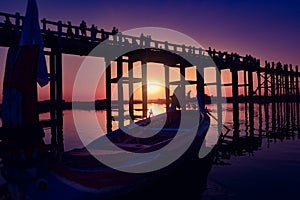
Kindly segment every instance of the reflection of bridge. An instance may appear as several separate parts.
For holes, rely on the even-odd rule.
[[[155,62],[164,64],[165,74],[165,86],[176,85],[185,81],[186,68],[193,67],[196,74],[196,80],[186,80],[191,84],[197,85],[199,95],[204,96],[204,86],[216,87],[218,98],[222,96],[222,87],[231,87],[233,99],[233,120],[235,129],[239,128],[239,107],[238,103],[242,101],[249,104],[249,115],[250,125],[254,123],[253,120],[254,113],[253,102],[261,103],[290,100],[291,101],[299,101],[299,75],[298,66],[294,67],[286,65],[270,63],[266,62],[264,67],[261,67],[259,60],[249,55],[243,56],[236,54],[224,52],[219,52],[210,49],[206,50],[201,48],[175,44],[167,42],[157,41],[148,36],[135,37],[118,33],[115,28],[111,31],[99,30],[95,26],[89,27],[74,26],[70,23],[66,24],[60,21],[54,22],[45,19],[41,20],[42,34],[46,48],[45,52],[50,58],[50,71],[49,75],[50,81],[51,115],[51,131],[54,143],[62,143],[62,66],[62,54],[68,54],[84,56],[88,55],[91,50],[100,43],[105,41],[105,47],[108,53],[104,53],[100,56],[105,58],[106,63],[117,62],[117,76],[113,78],[111,74],[112,64],[106,70],[107,119],[111,119],[111,84],[117,84],[119,105],[119,125],[122,126],[124,122],[123,92],[123,85],[128,84],[129,95],[133,93],[133,83],[142,83],[143,117],[147,116],[147,62]],[[16,45],[18,43],[24,18],[18,14],[14,14],[0,13],[0,46],[9,47]],[[205,83],[200,74],[196,72],[196,69],[205,76],[204,69],[210,67],[215,68],[216,83]],[[169,82],[169,67],[176,67],[180,69],[180,73],[183,78],[174,82]],[[230,70],[232,81],[223,85],[220,74],[225,70]],[[132,69],[135,62],[140,62],[142,77],[133,77]],[[125,52],[124,56],[117,59],[111,53],[120,51]],[[166,107],[168,108],[170,95],[169,90],[166,90]],[[134,104],[130,104],[129,111],[130,116],[134,116]],[[123,67],[128,65],[128,76],[124,78]],[[241,87],[244,91],[244,97],[238,94]],[[221,112],[218,112],[219,125],[221,123]],[[109,132],[111,129],[111,122],[106,126]],[[254,82],[258,82],[258,87],[254,90]],[[239,80],[240,72],[242,72],[243,81]],[[218,110],[222,111],[222,105],[218,104]],[[299,105],[297,104],[297,112],[299,120]],[[133,95],[129,100],[134,103]],[[191,63],[197,63],[197,66],[191,66]],[[189,62],[181,58],[188,58]],[[133,51],[135,48],[140,50]]]

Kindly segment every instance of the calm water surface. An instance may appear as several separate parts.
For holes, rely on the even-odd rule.
[[[220,151],[218,157],[209,174],[208,187],[207,191],[203,194],[202,199],[300,199],[299,191],[300,181],[300,139],[296,130],[287,137],[270,137],[268,133],[272,131],[272,118],[272,106],[260,107],[254,104],[254,136],[262,135],[255,144],[249,147],[249,143],[238,143],[239,146],[224,152]],[[83,147],[83,143],[77,133],[73,119],[73,113],[81,114],[82,118],[84,137],[87,143],[100,136],[99,131],[90,123],[89,118],[95,115],[95,111],[73,110],[64,111],[64,143],[66,151],[75,148]],[[239,131],[241,136],[249,134],[249,118],[248,107],[240,103],[239,124],[240,124]],[[233,113],[231,104],[223,104],[223,115],[224,123],[228,128],[233,129],[232,117]],[[212,124],[210,129],[206,138],[206,146],[212,146],[215,144],[218,137],[216,122],[212,119]],[[106,126],[106,111],[96,111],[99,123],[104,130]],[[165,110],[163,105],[155,104],[151,104],[154,114],[159,114]],[[216,106],[208,104],[208,108],[213,115],[217,116],[216,110]],[[49,114],[40,114],[40,118],[49,118]],[[113,121],[113,129],[118,128],[118,123]],[[234,135],[231,129],[228,133],[229,136]],[[277,130],[282,125],[276,123]],[[49,133],[45,140],[50,141]],[[223,134],[226,130],[227,129],[223,129]],[[280,114],[284,116],[284,112]],[[50,130],[45,131],[50,133]]]

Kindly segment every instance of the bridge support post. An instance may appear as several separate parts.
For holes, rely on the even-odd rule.
[[[219,64],[216,68],[215,70],[216,74],[216,82],[217,86],[216,84],[217,94],[217,109],[218,123],[217,121],[218,125],[218,133],[221,133],[222,129],[222,100],[223,102],[222,97],[222,89],[221,91],[222,84],[221,75],[220,62]]]
[[[197,78],[197,86],[196,84],[197,92],[197,98],[201,98],[202,100],[203,105],[198,105],[201,106],[203,106],[203,108],[198,107],[200,108],[198,109],[201,110],[205,108],[205,92],[204,75],[204,64],[200,62],[199,62],[197,66],[196,65],[197,70],[196,74]],[[202,61],[203,61],[203,59],[199,59]]]
[[[284,65],[285,81],[285,97],[287,100],[285,103],[286,111],[285,115],[286,117],[286,121],[285,125],[286,129],[289,129],[290,127],[290,115],[289,100],[288,100],[290,92],[289,89],[289,78],[288,65]]]
[[[57,95],[56,88],[56,74],[55,69],[56,71],[55,53],[53,48],[52,47],[50,54],[50,111],[51,129],[51,144],[55,146],[57,145],[57,129],[56,102],[56,93]]]
[[[129,114],[131,119],[134,120],[134,98],[133,77],[133,62],[129,60],[128,63],[128,76],[129,80],[128,85],[129,83],[128,87],[129,93]]]
[[[248,89],[249,107],[249,115],[250,135],[253,136],[254,132],[254,111],[253,94],[253,70],[254,66],[251,58],[250,63],[248,66]]]
[[[144,60],[142,60],[142,105],[143,115],[142,113],[143,118],[147,117],[147,113],[148,109],[147,102],[148,101],[147,96],[147,62]]]
[[[112,130],[112,118],[111,101],[111,59],[110,59],[106,57],[105,59],[106,67],[105,73],[106,81],[106,114],[107,124],[106,130],[107,128],[107,133],[111,132]]]
[[[297,121],[298,133],[300,136],[300,108],[299,104],[300,104],[299,100],[300,98],[299,83],[299,77],[300,79],[299,72],[299,68],[300,67],[296,66],[296,81],[295,79],[296,85],[296,105]]]
[[[124,105],[123,88],[123,64],[122,57],[121,57],[117,59],[117,77],[118,83],[117,81],[118,95],[118,100],[117,98],[118,104],[118,117],[119,127],[123,127],[124,125]]]
[[[271,73],[270,72],[271,80],[271,91],[272,101],[271,99],[272,105],[272,130],[275,131],[276,127],[276,113],[275,96],[275,83],[276,85],[275,80],[275,66],[274,62],[272,62]]]
[[[183,93],[179,96],[183,97],[182,101],[182,105],[180,105],[182,110],[185,111],[186,109],[185,90],[186,92],[185,76],[186,72],[185,74],[185,69],[186,65],[185,67],[184,63],[181,62],[180,65],[180,82],[182,88],[184,88],[180,91]]]
[[[166,104],[166,111],[168,111],[170,104],[170,89],[169,78],[170,80],[169,75],[169,66],[165,65],[164,64],[165,76],[165,88]]]
[[[232,88],[233,106],[233,115],[234,131],[234,135],[235,137],[239,137],[239,108],[238,91],[238,73],[236,63],[234,63],[231,69],[232,77]]]

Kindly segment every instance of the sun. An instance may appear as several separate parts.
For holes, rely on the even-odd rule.
[[[147,84],[147,89],[149,94],[155,94],[159,93],[162,89],[163,86],[158,82],[154,81],[149,81]]]

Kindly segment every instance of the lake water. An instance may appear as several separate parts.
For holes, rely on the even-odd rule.
[[[281,109],[285,105],[277,104],[273,107],[270,103],[268,106],[254,104],[254,124],[253,129],[255,141],[245,142],[241,139],[232,143],[232,139],[226,139],[217,152],[216,160],[208,176],[208,187],[202,196],[196,199],[299,199],[298,188],[300,184],[300,142],[297,128],[299,125],[294,117],[298,115],[291,104],[290,110],[291,112],[289,120],[293,131],[286,130],[283,125],[287,123],[285,109]],[[73,114],[79,114],[82,118],[82,122],[85,124],[82,131],[85,132],[85,142],[91,141],[99,136],[99,130],[95,129],[93,125],[89,124],[89,118],[96,114],[100,125],[105,131],[106,123],[106,111],[68,110],[64,112],[64,140],[65,150],[82,147],[83,143],[77,133],[73,119]],[[244,104],[239,104],[239,133],[241,137],[249,134],[249,115],[248,106]],[[232,104],[223,104],[223,115],[224,123],[230,130],[227,135],[233,137]],[[206,138],[206,146],[214,146],[218,137],[216,121],[212,119],[212,124]],[[155,104],[151,104],[154,114],[163,113],[165,109],[163,105]],[[215,116],[217,116],[215,105],[208,105],[208,110]],[[40,118],[48,118],[50,114],[40,114]],[[119,128],[117,122],[113,122],[113,129]],[[49,133],[45,140],[50,141]],[[273,114],[272,107],[277,109]],[[222,132],[226,133],[225,127]],[[272,120],[277,121],[274,124]]]

